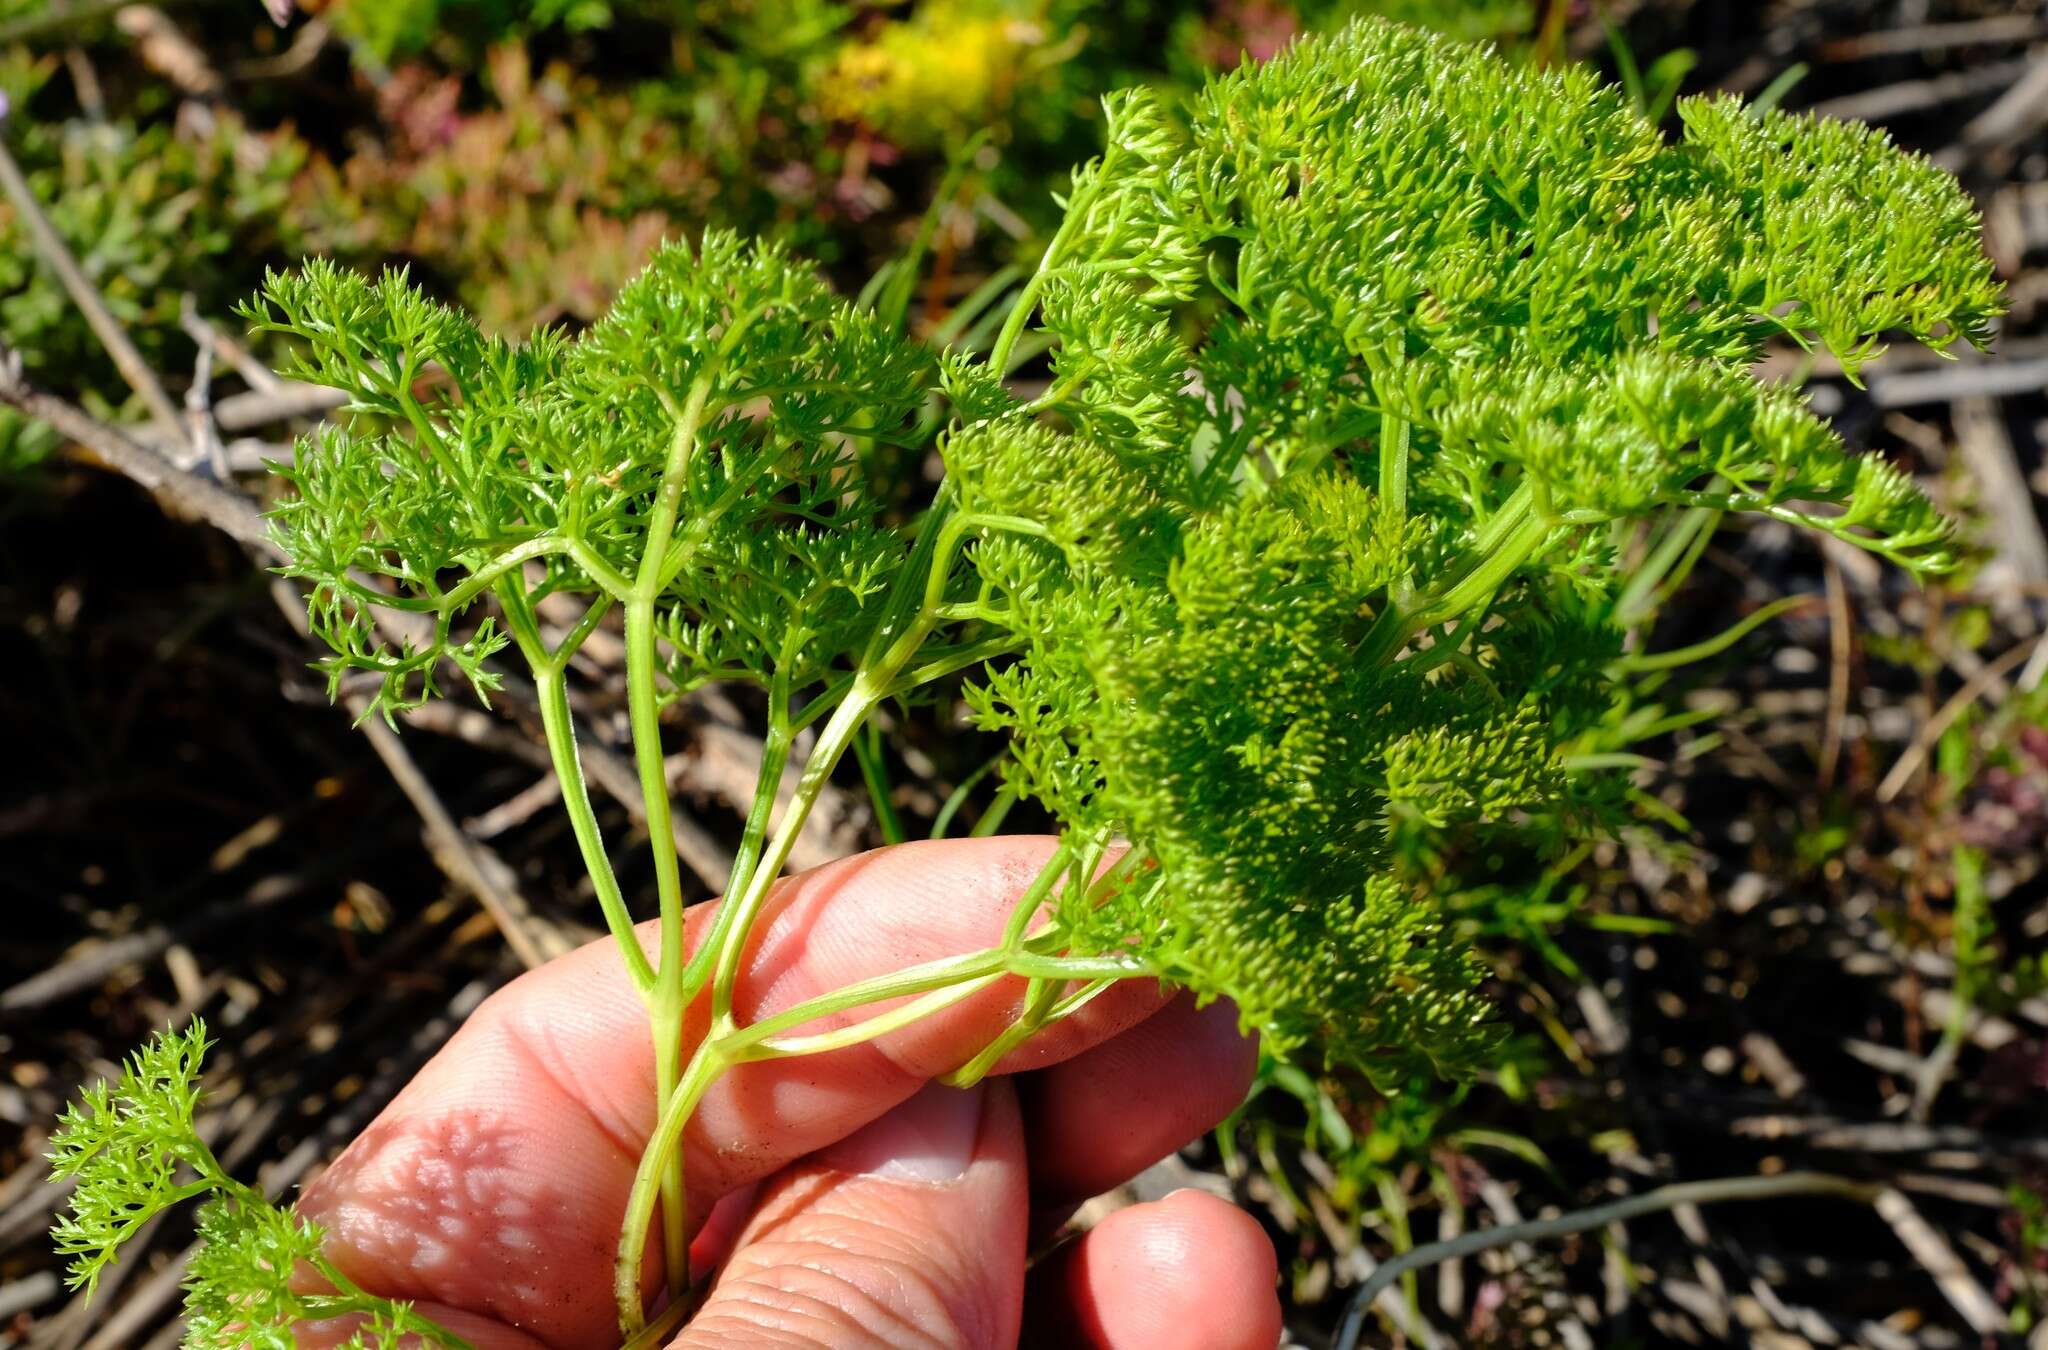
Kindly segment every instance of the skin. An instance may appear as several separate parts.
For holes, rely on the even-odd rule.
[[[988,1042],[1018,1009],[1024,985],[1010,981],[862,1047],[735,1068],[712,1088],[684,1137],[695,1269],[719,1268],[715,1285],[673,1347],[1078,1346],[1271,1350],[1281,1335],[1274,1252],[1255,1220],[1221,1200],[1191,1190],[1127,1208],[1033,1264],[1026,1254],[1088,1197],[1115,1186],[1216,1124],[1243,1098],[1256,1058],[1227,1004],[1202,1009],[1140,981],[1125,982],[1013,1053],[983,1085],[964,1093],[928,1083]],[[635,1165],[654,1120],[653,1064],[645,1013],[609,940],[532,971],[494,995],[302,1198],[300,1210],[328,1227],[332,1259],[367,1290],[410,1300],[481,1350],[611,1350],[619,1341],[609,1287],[611,1257]],[[1009,838],[902,845],[820,868],[783,883],[745,965],[736,1002],[744,1020],[862,978],[991,944],[1052,842]],[[304,1335],[307,1346],[333,1345],[348,1329],[329,1325]],[[691,937],[700,937],[714,906],[691,911]]]

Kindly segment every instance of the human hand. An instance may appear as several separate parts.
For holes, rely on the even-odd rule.
[[[1115,1186],[1220,1121],[1248,1090],[1256,1054],[1226,1005],[1202,1010],[1143,981],[1123,982],[1009,1055],[982,1085],[964,1092],[928,1083],[986,1045],[1016,1013],[1023,984],[1012,980],[872,1042],[816,1056],[742,1064],[713,1085],[684,1134],[693,1269],[720,1267],[706,1302],[671,1346],[1033,1346],[1272,1348],[1280,1335],[1274,1251],[1249,1215],[1197,1191],[1124,1209],[1026,1272],[1027,1245],[1052,1232],[1081,1200]],[[610,1350],[619,1343],[610,1273],[627,1194],[657,1110],[647,1015],[609,939],[527,974],[492,997],[300,1200],[300,1212],[326,1226],[335,1265],[367,1290],[407,1300],[481,1350]],[[873,975],[989,945],[1050,847],[1047,841],[1011,838],[897,846],[818,869],[783,883],[738,989],[736,1012],[747,1020]],[[306,1335],[308,1345],[336,1344],[347,1330],[332,1327]],[[648,1287],[662,1267],[659,1232],[649,1242]],[[715,906],[689,914],[693,942]],[[694,1042],[706,1024],[699,1008],[685,1033]]]

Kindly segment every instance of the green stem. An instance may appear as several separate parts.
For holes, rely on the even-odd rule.
[[[1008,752],[1004,750],[992,756],[972,772],[951,791],[934,819],[929,836],[933,840],[944,839],[953,820],[979,782],[999,766]]]
[[[471,484],[448,448],[445,440],[412,393],[412,384],[417,375],[416,368],[409,359],[398,372],[390,393],[436,464],[457,488],[464,501],[481,524],[482,520]]]
[[[1370,665],[1386,662],[1419,633],[1456,619],[1469,610],[1488,601],[1514,571],[1528,561],[1544,544],[1554,526],[1547,516],[1536,509],[1533,489],[1526,483],[1515,492],[1490,521],[1471,551],[1478,558],[1460,577],[1416,608],[1390,603],[1362,642],[1361,658]]]
[[[1006,635],[940,650],[921,663],[908,669],[889,689],[890,696],[905,693],[959,671],[1017,650],[1023,645],[1023,640],[1015,635]]]
[[[388,1301],[367,1293],[326,1257],[317,1257],[313,1263],[319,1274],[339,1291],[336,1295],[305,1295],[302,1304],[305,1320],[325,1320],[354,1313],[373,1316],[383,1312]],[[410,1310],[412,1318],[425,1327],[427,1336],[431,1342],[448,1350],[473,1350],[471,1343],[418,1311],[416,1307]]]
[[[1804,595],[1785,597],[1764,606],[1717,635],[1688,646],[1655,653],[1624,656],[1614,663],[1615,669],[1635,673],[1666,670],[1704,660],[1720,654],[1756,628],[1787,611],[1813,603],[1814,597]]]
[[[528,541],[507,550],[470,574],[465,580],[434,603],[434,608],[446,612],[460,609],[486,590],[494,587],[499,580],[527,562],[548,556],[570,552],[573,546],[570,541],[553,536]]]
[[[599,594],[586,608],[585,612],[565,636],[555,651],[550,654],[550,661],[565,671],[569,661],[595,631],[615,601],[609,594]]]
[[[679,885],[673,906],[664,892],[661,959],[649,1005],[654,1034],[659,1122],[641,1157],[620,1237],[614,1276],[622,1328],[630,1337],[644,1322],[639,1293],[639,1275],[658,1191],[663,1211],[664,1245],[672,1297],[687,1287],[686,1197],[681,1132],[708,1084],[732,1064],[732,1040],[740,1031],[733,1014],[736,983],[747,943],[810,811],[867,718],[935,627],[955,554],[970,523],[966,518],[932,518],[918,552],[930,565],[921,599],[885,607],[883,625],[820,731],[774,837],[723,900],[697,957],[685,963]],[[650,526],[649,543],[626,610],[629,715],[656,847],[657,879],[675,866],[654,692],[653,606],[662,578],[650,560],[664,557],[707,384],[700,382],[678,418],[678,432]],[[680,1066],[684,1012],[700,990],[705,954],[710,958],[711,1026],[687,1066]],[[773,805],[773,792],[759,788],[755,807],[764,817]],[[882,1030],[862,1023],[868,1037]]]
[[[955,1070],[943,1076],[941,1081],[958,1088],[970,1087],[979,1082],[1007,1055],[1042,1027],[1059,998],[1064,981],[1033,977],[1028,983],[1023,1003],[1016,1018],[984,1048]]]
[[[1063,220],[1033,273],[1018,295],[991,352],[987,368],[1000,378],[1007,374],[1010,355],[1025,325],[1036,308],[1039,296],[1069,238],[1092,205],[1101,181],[1099,173],[1087,189],[1070,200]]]
[[[1399,526],[1407,520],[1410,447],[1410,425],[1407,420],[1383,412],[1379,452],[1379,495],[1381,503],[1393,516]],[[1411,594],[1410,572],[1404,567],[1392,584],[1391,593],[1395,604],[1406,604]]]
[[[534,672],[545,738],[575,838],[596,892],[608,930],[619,945],[634,984],[644,996],[653,990],[656,976],[634,932],[634,926],[609,859],[594,811],[576,745],[563,665],[551,662],[535,665]]]
[[[1120,956],[1056,956],[1021,953],[1010,958],[1006,964],[1007,972],[1017,975],[1062,980],[1116,979],[1134,977],[1148,973],[1150,968],[1137,958]]]
[[[615,599],[623,601],[632,591],[632,582],[580,539],[572,542],[569,552],[572,559],[587,572]]]
[[[1004,783],[987,809],[979,816],[969,833],[969,837],[982,838],[993,836],[1022,795],[1013,783]]]
[[[968,954],[924,963],[861,981],[807,1000],[739,1028],[720,1041],[720,1047],[736,1051],[826,1017],[893,998],[906,997],[1003,972],[1004,963],[1011,951],[1000,946]]]
[[[819,734],[780,826],[737,901],[728,896],[718,917],[719,938],[711,982],[713,1038],[733,1031],[732,1006],[739,965],[751,929],[785,863],[809,811],[879,697],[858,678]]]
[[[686,486],[689,463],[711,385],[709,372],[695,382],[679,415],[654,506],[639,570],[625,605],[625,635],[629,722],[649,833],[659,903],[661,951],[648,1001],[655,1063],[657,1102],[671,1103],[680,1084],[683,1018],[687,1004],[683,996],[685,925],[683,901],[661,738],[654,607],[662,584],[662,565]],[[662,1221],[668,1291],[679,1298],[688,1285],[687,1215],[681,1152],[676,1152],[661,1170]],[[638,1242],[645,1242],[644,1217]]]
[[[670,1101],[680,1082],[684,1008],[681,980],[684,968],[685,924],[681,885],[660,735],[653,601],[637,588],[625,609],[626,662],[630,727],[650,839],[659,904],[660,924],[659,957],[652,983],[645,988],[653,1040],[657,1102]],[[661,1177],[664,1248],[669,1294],[678,1297],[688,1284],[685,1197],[679,1152]]]
[[[704,950],[712,952],[713,1037],[733,1031],[731,1007],[738,966],[748,934],[818,797],[874,707],[894,690],[896,678],[929,636],[936,623],[954,557],[968,528],[996,521],[1004,528],[1037,528],[1033,522],[955,515],[938,525],[930,551],[930,566],[921,601],[913,611],[906,604],[902,630],[878,655],[872,651],[847,684],[815,742],[774,839],[735,895],[729,890],[688,978],[693,998]]]
[[[861,734],[854,738],[853,747],[876,817],[878,826],[885,845],[900,844],[908,838],[894,803],[884,755],[884,747],[877,722],[869,721]]]
[[[793,739],[786,694],[778,692],[783,685],[780,668],[772,680],[767,732],[762,745],[761,764],[754,795],[725,889],[727,894],[745,888],[763,851],[791,751]],[[695,954],[683,981],[692,998],[702,979],[694,974],[701,958],[706,971],[709,966],[708,943],[706,948]]]
[[[614,1291],[622,1332],[629,1338],[645,1326],[640,1277],[656,1200],[660,1199],[664,1209],[682,1213],[681,1203],[670,1204],[666,1198],[671,1176],[680,1181],[684,1152],[680,1145],[682,1132],[707,1088],[729,1066],[712,1052],[710,1040],[701,1045],[671,1091],[661,1099],[663,1103],[656,1127],[644,1148],[629,1196],[614,1269]],[[687,1246],[679,1256],[665,1249],[666,1265],[671,1271],[680,1264],[687,1269]],[[664,1222],[664,1242],[686,1241],[686,1237],[671,1237],[670,1226]],[[671,1290],[671,1297],[681,1297],[683,1286]]]
[[[1632,574],[1615,606],[1616,622],[1623,628],[1632,627],[1656,608],[1656,596],[1667,576],[1682,577],[1698,554],[1692,550],[1696,542],[1702,547],[1710,537],[1720,514],[1708,508],[1694,507],[1680,514],[1640,566]]]
[[[686,404],[677,412],[675,427],[651,516],[634,593],[651,601],[663,583],[663,562],[687,485],[688,469],[711,390],[711,372],[707,372],[691,387]]]
[[[915,1023],[974,994],[1005,977],[1009,972],[998,969],[967,978],[950,977],[945,983],[902,1006],[834,1030],[801,1037],[750,1037],[751,1027],[721,1042],[743,1061],[810,1055],[864,1044],[884,1034]]]
[[[761,856],[791,750],[794,731],[788,710],[789,694],[780,666],[771,681],[767,732],[753,798],[723,894],[732,897],[746,890]],[[721,903],[708,934],[691,954],[680,981],[680,996],[685,1008],[696,1001],[711,973],[713,965],[736,910],[732,905]]]

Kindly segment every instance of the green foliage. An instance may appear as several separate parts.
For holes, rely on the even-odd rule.
[[[982,723],[1020,738],[1012,778],[1069,822],[1135,839],[1160,865],[1143,894],[1067,918],[1088,948],[1133,951],[1176,982],[1234,999],[1277,1048],[1313,1043],[1351,1060],[1390,1044],[1455,1065],[1477,1053],[1469,988],[1403,869],[1413,835],[1524,825],[1566,838],[1598,820],[1571,821],[1561,756],[1601,697],[1621,579],[1604,542],[1615,525],[1676,507],[1758,511],[1813,525],[1924,571],[1948,565],[1947,525],[1894,470],[1853,456],[1799,401],[1744,374],[1770,337],[1785,332],[1857,360],[1898,327],[1936,345],[1982,337],[1999,299],[1972,231],[1925,228],[1970,212],[1953,180],[1867,135],[1777,116],[1746,133],[1720,103],[1685,107],[1694,138],[1673,145],[1586,74],[1538,75],[1404,29],[1366,24],[1217,81],[1193,106],[1184,144],[1143,97],[1112,103],[1105,161],[1077,176],[1067,220],[1040,273],[1055,380],[1045,400],[956,434],[946,453],[966,506],[1043,523],[1049,544],[985,545],[982,563],[1029,642],[1026,659],[973,694]],[[1839,225],[1849,177],[1895,187],[1901,215],[1845,244]],[[1146,326],[1145,305],[1189,299],[1200,259],[1214,286],[1202,341]],[[1064,434],[1034,424],[1032,413],[1062,415]]]
[[[203,1023],[195,1021],[183,1031],[162,1031],[132,1056],[117,1083],[98,1082],[66,1111],[50,1144],[53,1176],[75,1183],[68,1210],[53,1233],[59,1253],[71,1258],[67,1281],[90,1296],[123,1243],[163,1212],[189,1200],[203,1199],[198,1214],[198,1244],[185,1275],[185,1346],[190,1350],[292,1350],[298,1322],[353,1314],[363,1319],[344,1350],[391,1350],[425,1337],[442,1346],[461,1347],[463,1342],[403,1304],[366,1295],[346,1280],[322,1255],[321,1228],[281,1209],[225,1173],[199,1132],[196,1115],[203,1099],[199,1073],[208,1042]],[[293,1276],[312,1270],[329,1283],[330,1292],[310,1292]]]
[[[1272,1054],[1359,1069],[1391,1093],[1419,1073],[1472,1074],[1500,1056],[1466,940],[1476,923],[1443,900],[1461,847],[1554,863],[1583,841],[1631,826],[1640,807],[1613,776],[1634,740],[1677,725],[1622,655],[1622,638],[1726,511],[1750,511],[1824,530],[1925,573],[1951,562],[1947,526],[1898,472],[1856,456],[1792,394],[1758,385],[1748,369],[1774,337],[1830,348],[1853,368],[1896,330],[1936,346],[1982,339],[2001,302],[1954,181],[1869,134],[1693,101],[1676,143],[1584,72],[1538,73],[1406,28],[1368,21],[1219,78],[1183,108],[1145,90],[1106,99],[1105,152],[1073,175],[1060,223],[985,355],[925,351],[776,246],[713,230],[697,248],[666,244],[585,333],[505,341],[391,273],[373,280],[325,261],[270,278],[242,314],[295,350],[292,375],[348,391],[355,416],[301,445],[275,525],[335,678],[368,672],[385,716],[435,696],[447,668],[487,695],[509,648],[531,669],[571,825],[654,1026],[663,1124],[637,1176],[618,1259],[621,1326],[641,1325],[641,1255],[659,1192],[672,1255],[683,1249],[674,1143],[704,1087],[731,1064],[857,1044],[889,1018],[801,1037],[795,1027],[910,992],[939,996],[1009,972],[1028,989],[1017,1022],[955,1075],[967,1080],[1117,978],[1146,977],[1232,1001]],[[757,1025],[732,1014],[741,955],[806,814],[850,746],[879,766],[869,720],[881,703],[955,690],[981,726],[1008,736],[1007,783],[1055,817],[1061,844],[998,945],[881,985],[832,991]],[[687,953],[662,766],[660,701],[715,681],[765,690],[764,776],[718,920]],[[630,726],[646,797],[663,936],[658,963],[643,955],[583,787],[562,675],[572,655],[615,607],[623,611]],[[912,518],[876,465],[937,452],[946,478]],[[246,1274],[311,1240],[287,1222],[221,1248]],[[1045,352],[1049,384],[1027,404],[1004,381],[1028,353]],[[714,1030],[679,1064],[684,1010],[708,995]],[[536,606],[555,594],[577,597],[581,621],[544,629]],[[770,828],[785,760],[803,742],[796,792]],[[1620,559],[1640,534],[1660,561],[1631,577]]]
[[[849,439],[914,439],[933,364],[774,250],[721,236],[664,252],[582,341],[503,345],[389,277],[375,284],[323,264],[272,281],[248,317],[309,344],[297,375],[350,389],[375,421],[306,448],[278,529],[341,669],[380,671],[386,710],[428,698],[444,658],[482,689],[503,636],[489,618],[456,639],[451,628],[492,589],[515,624],[539,591],[653,600],[666,617],[668,687],[741,679],[792,695],[871,672],[893,624],[916,631],[887,688],[902,694],[920,651],[1024,650],[968,689],[981,724],[1016,738],[1010,777],[1090,849],[1128,837],[1148,862],[1117,887],[1067,887],[1059,914],[1066,943],[1236,1003],[1276,1049],[1313,1046],[1343,1062],[1466,1065],[1485,1052],[1471,972],[1405,860],[1430,836],[1519,828],[1562,843],[1615,813],[1570,788],[1562,757],[1602,707],[1620,579],[1606,542],[1614,527],[1676,507],[1757,511],[1814,525],[1924,571],[1948,564],[1947,525],[1895,471],[1855,456],[1795,398],[1743,373],[1773,335],[1789,334],[1857,361],[1900,327],[1935,345],[1982,337],[1999,299],[1971,235],[1928,227],[1969,213],[1954,182],[1869,135],[1693,102],[1676,145],[1584,73],[1537,74],[1395,26],[1367,24],[1218,80],[1192,107],[1183,133],[1149,94],[1111,98],[1106,154],[1076,174],[1062,225],[988,363],[945,362],[946,387],[968,419],[943,444],[967,559],[962,570],[882,521]],[[1009,404],[992,381],[1034,313],[1051,348],[1052,388],[1031,406]],[[393,649],[370,620],[378,604],[435,616],[433,643]],[[1888,185],[1901,211],[1843,234],[1850,180]],[[912,619],[898,594],[908,585],[927,595]]]
[[[855,622],[901,560],[905,543],[873,522],[873,504],[844,491],[858,469],[844,436],[888,437],[920,406],[930,363],[777,249],[712,234],[699,250],[666,245],[599,323],[574,345],[545,334],[522,346],[484,337],[467,317],[427,301],[397,272],[372,282],[325,262],[276,276],[243,312],[253,325],[303,339],[293,376],[346,388],[385,431],[336,431],[308,444],[285,475],[297,489],[275,517],[291,574],[311,580],[314,631],[336,649],[330,672],[367,668],[384,676],[379,710],[407,708],[435,695],[434,666],[446,659],[482,692],[495,680],[483,664],[507,639],[490,617],[459,637],[455,628],[500,578],[504,597],[524,562],[548,568],[535,592],[604,596],[603,579],[643,574],[655,496],[667,484],[683,522],[657,567],[663,581],[654,594],[675,647],[666,670],[674,690],[719,678],[804,683],[866,636]],[[372,621],[376,605],[435,616],[434,641],[411,648],[386,644]],[[395,591],[372,591],[363,578],[383,578]],[[470,579],[450,589],[441,583],[451,571]]]
[[[69,1213],[53,1231],[60,1254],[70,1257],[69,1284],[91,1291],[123,1242],[154,1215],[188,1197],[178,1180],[181,1166],[201,1167],[208,1154],[195,1129],[194,1115],[199,1099],[198,1070],[206,1045],[203,1023],[195,1023],[183,1033],[161,1035],[133,1055],[117,1084],[102,1080],[67,1110],[53,1139],[50,1156],[55,1177],[77,1181]]]

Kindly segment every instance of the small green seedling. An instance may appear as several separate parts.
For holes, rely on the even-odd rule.
[[[586,334],[500,342],[391,274],[373,282],[320,262],[271,278],[245,317],[299,344],[297,377],[346,390],[358,415],[302,443],[274,524],[335,678],[372,671],[385,715],[436,697],[449,670],[487,695],[509,650],[531,674],[575,839],[651,1023],[660,1103],[617,1248],[621,1335],[643,1331],[642,1254],[660,1223],[673,1295],[690,1287],[679,1137],[707,1087],[735,1065],[854,1046],[1007,979],[1021,988],[1015,1022],[951,1075],[964,1083],[1119,980],[1141,979],[1230,1000],[1271,1050],[1389,1075],[1483,1065],[1492,1045],[1473,963],[1449,936],[1402,843],[1538,822],[1564,844],[1602,828],[1606,806],[1563,761],[1629,671],[1620,640],[1648,593],[1618,560],[1646,531],[1666,573],[1732,511],[1828,533],[1921,573],[1950,565],[1950,526],[1898,471],[1852,454],[1793,391],[1759,384],[1750,369],[1774,338],[1831,351],[1851,375],[1895,332],[1937,347],[1985,340],[2000,305],[1971,204],[1951,177],[1865,128],[1688,99],[1676,141],[1583,71],[1535,72],[1403,27],[1368,21],[1224,77],[1171,111],[1140,90],[1108,99],[1106,152],[1075,175],[1061,225],[985,356],[922,349],[777,249],[718,234],[665,248]],[[1005,784],[1058,821],[1058,843],[994,945],[828,993],[750,1022],[735,1011],[742,961],[813,803],[884,704],[959,685],[980,727],[1008,734]],[[67,1121],[58,1156],[84,1183],[64,1238],[86,1283],[142,1215],[210,1190],[209,1240],[278,1254],[201,1263],[192,1298],[267,1330],[315,1310],[282,1292],[286,1253],[314,1259],[318,1235],[260,1205],[201,1156],[189,1126],[196,1033],[148,1049],[123,1088]],[[723,905],[695,950],[686,945],[659,726],[664,704],[710,683],[755,686],[765,707],[764,764]],[[645,795],[662,936],[644,957],[584,783],[564,681],[573,656],[616,611],[622,618],[632,740]],[[900,520],[877,469],[937,452],[946,474],[926,509]],[[1045,392],[1020,402],[1004,379],[1022,351],[1049,352]],[[215,1319],[195,1321],[195,1346],[255,1344]],[[684,1055],[684,1010],[702,1004],[709,1032]],[[544,626],[544,598],[571,598],[574,617]],[[803,762],[778,817],[776,793],[799,743]],[[406,1314],[393,1309],[364,1339],[385,1342]]]

